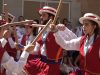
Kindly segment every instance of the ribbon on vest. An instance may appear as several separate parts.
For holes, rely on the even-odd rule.
[[[88,51],[89,44],[89,40],[87,39],[86,38],[86,42],[84,46],[84,50],[85,56]]]

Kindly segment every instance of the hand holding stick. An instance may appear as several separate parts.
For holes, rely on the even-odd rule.
[[[46,25],[40,32],[37,36],[33,41],[34,42],[30,43],[34,45],[36,42],[44,32],[48,27],[51,23],[52,22],[51,18]]]
[[[62,0],[60,0],[57,10],[56,14],[52,23],[50,26],[51,31],[53,32],[57,32],[58,30],[56,26],[56,23],[59,16],[62,4]]]
[[[62,0],[60,0],[57,10],[57,11],[52,24],[56,24],[57,19],[61,10],[62,2]],[[56,62],[58,62],[59,56],[62,50],[61,46],[58,50],[56,57]]]
[[[47,28],[51,23],[51,18],[46,25],[40,32],[37,36],[32,43],[33,44],[37,43],[36,42],[40,37]],[[55,24],[57,20],[59,13],[61,8],[62,0],[60,0],[57,10],[56,14],[52,23]]]

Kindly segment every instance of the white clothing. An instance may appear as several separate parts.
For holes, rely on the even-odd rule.
[[[73,33],[71,33],[73,32],[67,29],[69,28],[66,28],[65,31],[59,31],[56,33],[65,39],[65,40],[69,40],[73,39],[74,36],[76,39],[77,36]],[[40,50],[41,51],[41,55],[46,56],[47,56],[45,48],[45,45],[43,44]],[[38,54],[38,51],[40,47],[40,44],[37,42],[35,46],[34,51],[33,53]],[[49,32],[51,30],[49,29],[46,31]],[[69,31],[69,33],[66,32]],[[70,38],[67,37],[71,36],[70,37]],[[71,35],[72,34],[74,35]]]
[[[62,48],[66,50],[79,50],[79,45],[80,45],[80,42],[79,41],[80,41],[80,38],[77,38],[77,36],[74,33],[67,28],[63,31],[63,33],[64,34],[63,37],[59,34],[59,31],[54,34],[55,38],[56,41]],[[77,39],[76,39],[77,38]],[[75,40],[74,39],[75,39]],[[70,40],[70,41],[69,41]]]
[[[26,51],[23,51],[20,58],[18,62],[15,62],[13,57],[9,56],[7,52],[5,51],[2,58],[1,62],[1,66],[8,70],[9,71],[13,72],[14,73],[18,73],[22,72],[23,68],[27,61],[27,59],[29,55],[30,54]],[[0,38],[1,43],[3,46],[4,47],[7,41],[3,38],[1,40]],[[12,74],[8,74],[6,75],[10,75]],[[3,41],[4,41],[4,42],[3,43]]]
[[[34,36],[31,34],[26,41],[26,45],[31,44],[33,40],[34,40],[36,36]]]
[[[30,44],[35,38],[37,36],[33,36],[32,33],[26,40],[26,45]],[[19,39],[19,43],[21,43],[22,40],[24,35],[21,35],[23,36]]]
[[[18,38],[18,40],[19,42],[21,37],[22,39],[22,37],[25,33],[25,28],[20,28],[18,25],[16,28],[17,32],[16,30]]]
[[[80,44],[81,37],[79,37],[77,38],[73,32],[71,32],[67,27],[65,31],[63,31],[63,35],[65,33],[65,35],[63,36],[67,36],[66,37],[62,37],[59,33],[59,32],[54,33],[55,39],[56,41],[63,49],[68,50],[78,50],[79,52]],[[92,35],[89,40],[88,48],[90,48],[93,43],[94,37],[94,35]],[[68,40],[71,39],[70,41]],[[100,56],[100,55],[99,54],[99,56]]]
[[[6,69],[12,72],[16,73],[20,73],[23,69],[24,65],[26,64],[29,53],[25,51],[24,50],[18,62],[15,62],[13,57],[9,56],[7,52],[5,52],[2,58],[1,65]],[[7,73],[7,75],[8,75],[8,74]]]
[[[15,43],[11,37],[7,39],[9,40],[8,41],[11,48],[15,48]],[[7,41],[5,38],[4,38],[0,39],[0,40],[2,44],[2,48],[3,47],[6,45]]]

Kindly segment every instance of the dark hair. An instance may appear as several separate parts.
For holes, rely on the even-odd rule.
[[[48,13],[49,17],[48,15],[48,20],[47,20],[48,22],[51,17],[52,17],[53,20],[55,16],[55,15]],[[58,16],[56,23],[54,24],[58,24],[60,20]]]
[[[51,17],[53,18],[51,19],[54,19],[54,15],[49,13],[47,13],[48,15],[48,19],[44,21],[43,20],[43,25],[44,25],[48,22]]]
[[[18,19],[19,22],[21,17],[22,18],[23,18],[24,21],[24,16],[19,16]]]
[[[35,37],[38,33],[38,28],[36,27],[35,26],[33,30],[33,34]],[[34,21],[38,24],[39,24],[39,20],[38,19],[34,19]]]
[[[88,20],[93,24],[91,25],[96,25],[96,27],[94,31],[95,36],[94,37],[94,42],[96,38],[99,33],[99,27],[98,23],[94,22],[96,21]]]
[[[54,18],[54,15],[50,13],[48,13],[49,16],[53,16]]]
[[[64,23],[64,21],[69,22],[67,18],[64,18],[62,21],[63,25]]]
[[[39,20],[38,19],[34,19],[35,23],[36,21],[38,25],[39,24]]]
[[[52,17],[53,17],[54,20],[54,15],[49,13],[48,12],[49,18]]]
[[[35,28],[34,27],[33,31],[32,31],[34,36],[38,35],[37,34],[37,29]]]

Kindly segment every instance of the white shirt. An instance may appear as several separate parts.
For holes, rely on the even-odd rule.
[[[40,51],[41,55],[46,56],[47,56],[46,52],[46,48],[44,43],[41,47],[41,49],[40,46],[41,45],[37,42],[36,41],[35,47],[32,53],[36,55],[38,55],[39,49],[39,47],[40,49],[41,52]],[[46,31],[49,33],[50,29],[48,28]],[[44,35],[43,37],[45,37]],[[42,40],[42,39],[41,38],[41,40]]]
[[[13,57],[9,56],[7,52],[5,52],[2,58],[1,65],[6,69],[14,73],[18,73],[22,72],[24,65],[26,64],[29,53],[28,53],[25,51],[24,50],[18,62],[15,62]],[[7,73],[7,75],[8,75],[8,74]]]
[[[81,37],[79,37],[77,38],[75,34],[67,28],[65,29],[67,30],[63,31],[64,36],[62,37],[59,33],[59,32],[54,33],[55,39],[56,41],[63,49],[68,50],[78,50],[79,52],[80,44]],[[89,40],[88,48],[90,48],[93,43],[94,37],[94,35],[92,35]],[[100,50],[99,48],[99,52],[98,55],[100,59]],[[70,42],[69,40],[70,38]],[[64,35],[64,33],[65,33],[65,34]]]
[[[63,33],[64,34],[62,38],[62,35],[59,34],[59,31],[54,34],[55,38],[56,41],[62,48],[66,50],[79,50],[79,45],[80,45],[80,38],[77,38],[77,36],[71,31],[67,27],[63,32]],[[77,39],[76,38],[77,38]],[[70,40],[70,41],[69,41]]]
[[[34,40],[36,36],[35,36],[32,34],[31,34],[26,41],[26,45],[31,44],[33,40]]]
[[[70,40],[74,38],[72,37],[77,37],[73,32],[73,35],[71,35],[72,33],[72,31],[71,31],[66,28],[66,30],[64,31],[59,31],[56,33],[65,39],[66,40]],[[45,45],[43,44],[40,50],[41,51],[41,55],[47,56],[46,51]],[[33,54],[34,53],[36,53],[37,55],[40,45],[39,43],[36,43],[34,50]],[[51,30],[48,29],[47,31],[49,32]],[[69,33],[66,32],[69,31]],[[70,35],[70,39],[69,37]],[[55,35],[54,34],[54,36],[55,36]],[[66,45],[66,44],[65,43],[65,45]]]
[[[16,30],[19,41],[21,37],[22,39],[22,37],[25,33],[25,28],[20,28],[18,25],[16,28],[17,32]]]
[[[23,51],[20,58],[18,62],[15,62],[13,57],[9,56],[7,52],[5,51],[2,58],[1,62],[1,66],[10,71],[14,73],[21,73],[25,64],[26,64],[28,56],[29,56],[29,53],[25,51]],[[4,46],[7,41],[4,39],[0,39],[2,45],[4,48]],[[8,73],[7,75],[9,75]],[[10,73],[10,75],[11,75],[11,74]]]
[[[56,32],[54,35],[57,43],[63,48],[67,50],[79,50],[81,37],[77,37],[74,33],[67,28],[66,27],[65,31],[63,31],[64,36],[63,37],[58,33],[60,32]],[[93,40],[94,39],[94,35],[92,36],[91,36],[89,40],[90,41],[89,46],[90,45],[94,42],[90,40]],[[65,33],[65,34],[64,35],[64,33]],[[69,42],[69,40],[70,40],[70,41]]]

